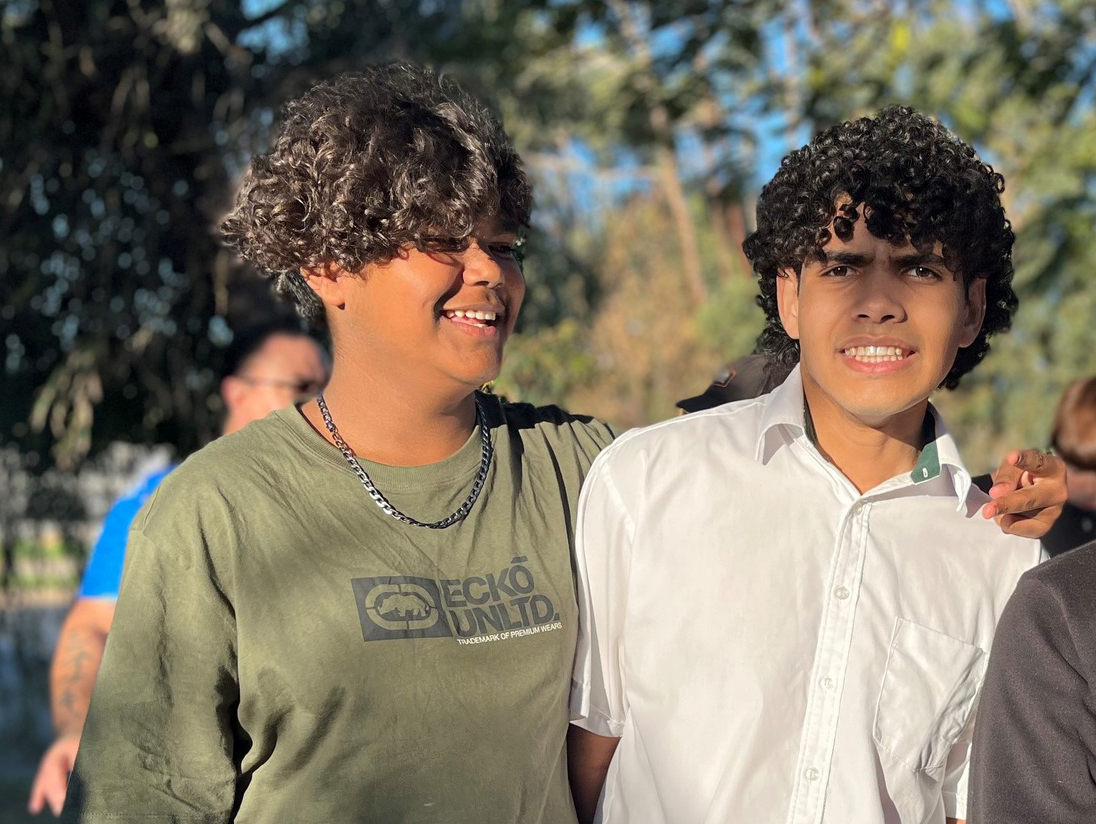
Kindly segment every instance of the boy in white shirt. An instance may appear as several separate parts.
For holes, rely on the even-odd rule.
[[[1002,178],[943,127],[907,108],[896,108],[828,130],[787,158],[758,201],[758,228],[744,246],[759,279],[768,324],[758,344],[773,360],[797,368],[772,394],[697,413],[626,434],[597,458],[583,489],[576,546],[581,625],[572,692],[571,783],[581,819],[588,821],[600,793],[601,822],[856,822],[860,824],[956,821],[965,817],[967,763],[975,705],[998,615],[1021,574],[1041,557],[1038,542],[1003,534],[978,514],[988,498],[975,487],[928,396],[940,386],[951,388],[986,355],[989,336],[1007,328],[1017,304],[1011,285],[1013,236],[1001,205]]]

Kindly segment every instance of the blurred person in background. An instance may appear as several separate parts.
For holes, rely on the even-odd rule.
[[[37,814],[47,806],[56,815],[60,813],[65,797],[69,774],[73,766],[86,713],[114,614],[121,578],[127,538],[134,517],[175,465],[171,464],[149,473],[111,507],[86,567],[77,598],[66,617],[59,636],[50,672],[50,703],[56,738],[41,760],[32,788],[28,810]],[[275,410],[315,396],[327,381],[328,353],[292,319],[266,323],[240,332],[226,352],[220,392],[226,410],[222,433],[231,434]]]
[[[1055,556],[1096,539],[1096,376],[1078,380],[1068,386],[1059,402],[1052,435],[1052,447],[1065,463],[1067,498],[1061,515],[1042,540],[1044,547],[1050,556]]]

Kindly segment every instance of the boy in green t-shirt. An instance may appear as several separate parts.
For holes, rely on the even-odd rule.
[[[532,196],[520,160],[493,115],[454,83],[419,67],[392,63],[325,82],[290,104],[272,152],[254,159],[224,227],[227,238],[312,320],[327,319],[335,353],[331,379],[319,399],[284,409],[196,453],[168,477],[133,525],[117,611],[79,752],[66,814],[87,822],[135,819],[270,822],[573,822],[565,765],[567,683],[578,625],[569,550],[580,482],[595,454],[613,438],[607,426],[556,409],[506,403],[476,390],[496,376],[526,290],[516,248],[527,225]]]

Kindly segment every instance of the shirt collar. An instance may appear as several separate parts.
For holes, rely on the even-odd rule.
[[[797,363],[786,380],[768,395],[760,423],[755,457],[758,462],[765,463],[778,451],[798,438],[808,439],[804,397],[800,367]],[[971,486],[971,477],[962,462],[956,445],[937,410],[929,403],[924,434],[926,445],[908,479],[915,486],[937,478],[944,474],[950,482],[950,490],[958,500],[958,509],[964,509]]]

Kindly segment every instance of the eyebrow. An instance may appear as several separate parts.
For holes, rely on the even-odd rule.
[[[835,264],[856,265],[863,265],[870,262],[873,258],[870,256],[863,254],[848,252],[824,252],[820,262],[825,265]]]
[[[934,253],[917,253],[913,254],[899,256],[894,259],[898,265],[905,267],[928,264],[941,265],[947,265],[943,257]]]
[[[824,252],[820,263],[825,265],[840,264],[858,266],[867,264],[873,260],[874,256],[857,253],[840,251]],[[892,261],[899,266],[906,267],[928,264],[947,265],[942,256],[934,253],[914,253],[895,257]]]

